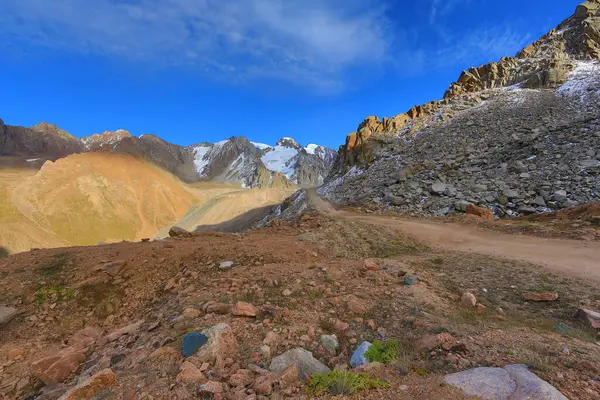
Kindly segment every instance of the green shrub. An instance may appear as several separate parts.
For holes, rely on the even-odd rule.
[[[366,374],[335,370],[327,373],[317,373],[312,375],[308,383],[306,390],[313,395],[318,395],[326,393],[334,395],[349,395],[358,390],[363,390],[377,388],[384,388],[390,385],[386,382],[378,379],[372,378]]]
[[[390,340],[384,343],[378,340],[375,340],[365,353],[365,357],[368,361],[372,362],[387,363],[394,362],[398,361],[400,349],[399,346],[398,341],[394,340]]]

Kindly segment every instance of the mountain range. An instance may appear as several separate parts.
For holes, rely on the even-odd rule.
[[[136,137],[125,130],[109,131],[78,139],[54,125],[44,122],[29,128],[6,125],[0,119],[0,156],[26,157],[33,162],[42,162],[47,159],[54,160],[72,154],[86,152],[110,152],[127,153],[151,162],[170,172],[186,182],[209,181],[235,182],[249,188],[256,187],[287,186],[295,185],[304,186],[320,186],[328,174],[337,157],[336,151],[314,144],[303,147],[290,137],[280,139],[275,146],[250,142],[246,137],[233,137],[214,144],[204,143],[188,146],[180,146],[165,141],[154,135],[146,134]]]

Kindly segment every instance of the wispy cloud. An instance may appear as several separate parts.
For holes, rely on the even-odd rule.
[[[239,80],[266,78],[286,79],[302,85],[335,86],[340,84],[341,76],[348,69],[359,66],[367,57],[370,63],[380,63],[388,52],[389,41],[386,37],[387,22],[382,7],[374,0],[107,0],[1,0],[0,5],[0,39],[16,43],[25,43],[80,53],[102,54],[127,60],[193,67],[207,73],[226,75]]]
[[[432,55],[433,65],[439,68],[456,67],[465,68],[472,65],[476,65],[492,61],[496,61],[502,57],[515,55],[517,51],[521,49],[531,42],[533,38],[531,34],[517,31],[509,25],[499,26],[500,27],[483,28],[458,35],[440,32],[446,45],[440,48]]]
[[[455,10],[458,6],[471,3],[472,0],[430,0],[429,21],[431,25],[437,22],[438,17],[447,15],[447,14]]]

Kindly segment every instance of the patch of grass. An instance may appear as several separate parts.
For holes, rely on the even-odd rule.
[[[385,388],[390,385],[386,382],[378,379],[372,378],[366,374],[335,370],[328,373],[321,373],[313,374],[311,378],[307,384],[306,391],[312,395],[319,395],[327,393],[334,395],[349,395],[359,390],[364,390],[378,388]]]
[[[40,289],[35,292],[35,296],[38,302],[38,303],[42,304],[51,296],[56,294],[58,302],[69,298],[73,296],[73,291],[67,288],[60,286],[51,286],[53,287],[44,288]]]
[[[388,363],[398,361],[400,350],[400,348],[397,340],[390,340],[384,343],[378,340],[375,340],[365,353],[365,358],[371,362]]]
[[[318,291],[310,292],[308,296],[309,300],[314,301],[318,299],[323,297],[323,295],[324,291],[322,290],[316,290]]]

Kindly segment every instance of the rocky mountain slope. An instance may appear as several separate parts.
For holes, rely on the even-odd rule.
[[[339,152],[339,160],[319,192],[339,204],[359,203],[389,207],[405,212],[429,215],[444,215],[456,211],[464,211],[470,203],[492,209],[497,216],[544,212],[600,199],[600,0],[591,0],[578,6],[576,13],[539,40],[519,52],[516,57],[509,57],[463,72],[445,93],[443,100],[428,103],[391,118],[368,117],[346,140]]]
[[[0,156],[42,157],[52,159],[56,159],[71,154],[85,151],[85,146],[80,140],[72,136],[54,125],[43,122],[30,128],[6,125],[0,118]]]
[[[214,144],[204,143],[185,147],[169,143],[152,134],[145,134],[138,137],[133,136],[126,130],[109,131],[78,139],[61,130],[55,126],[44,123],[28,128],[6,126],[0,120],[0,156],[26,157],[55,160],[73,153],[90,152],[110,152],[127,153],[151,162],[172,173],[186,182],[195,182],[203,180],[214,180],[240,183],[246,187],[289,187],[293,184],[312,187],[320,185],[328,174],[337,156],[333,150],[313,144],[303,148],[290,138],[281,139],[276,146],[250,143],[245,137],[234,137]]]

